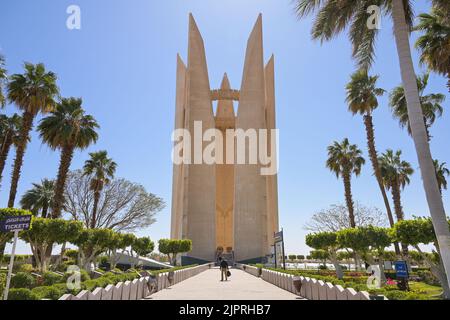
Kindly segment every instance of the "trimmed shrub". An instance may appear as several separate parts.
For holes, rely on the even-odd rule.
[[[54,286],[45,286],[37,287],[31,290],[32,293],[36,295],[36,296],[39,300],[43,299],[58,300],[61,296],[65,294],[66,290],[65,289],[60,287],[61,286],[52,285]]]
[[[390,300],[423,300],[426,298],[417,293],[397,290],[389,290],[384,292],[384,295]]]
[[[111,278],[116,276],[117,275],[111,272],[105,272],[102,276],[102,277],[107,278]]]
[[[70,258],[74,260],[77,260],[78,258],[78,250],[73,249],[69,249],[64,252],[64,256]]]
[[[8,300],[38,300],[38,298],[36,294],[32,293],[33,292],[29,289],[23,288],[11,288],[8,295]]]
[[[17,272],[23,272],[30,273],[34,271],[34,269],[32,265],[30,264],[21,264],[17,265],[16,273]]]
[[[63,278],[63,277],[55,273],[51,272],[45,272],[43,275],[43,285],[46,286],[50,286],[54,284],[59,283]]]
[[[85,290],[92,291],[96,288],[98,287],[98,279],[94,279],[96,280],[90,280],[84,281],[81,285],[82,289]]]
[[[67,260],[58,265],[57,270],[58,271],[62,272],[66,272],[69,266],[73,265],[77,265],[76,260],[70,259]]]
[[[134,268],[131,268],[125,271],[128,273],[138,273],[138,270]]]
[[[4,293],[4,289],[6,285],[6,281],[7,277],[6,273],[0,273],[0,292]]]
[[[36,285],[36,281],[34,277],[31,274],[23,272],[20,272],[11,278],[11,288],[26,288],[30,289],[34,287]]]

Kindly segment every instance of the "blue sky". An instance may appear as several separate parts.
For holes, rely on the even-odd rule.
[[[358,116],[353,117],[347,110],[344,87],[355,67],[350,57],[351,50],[345,35],[323,45],[310,40],[311,19],[299,20],[294,16],[292,0],[234,0],[220,1],[192,0],[149,1],[89,0],[16,0],[2,2],[0,13],[0,52],[5,55],[10,73],[21,72],[23,61],[44,62],[48,68],[58,74],[62,96],[83,97],[85,109],[101,123],[100,138],[97,145],[76,154],[71,169],[81,168],[90,151],[106,149],[118,164],[117,175],[142,184],[150,191],[164,198],[168,206],[157,217],[157,223],[138,233],[157,239],[169,236],[172,168],[170,140],[174,122],[176,55],[178,51],[186,61],[188,13],[194,14],[205,41],[211,86],[219,87],[223,73],[227,72],[233,88],[240,86],[247,38],[259,13],[263,13],[265,58],[274,53],[276,61],[277,124],[280,132],[279,212],[281,226],[285,228],[287,253],[306,254],[309,250],[304,243],[304,225],[315,211],[344,201],[342,182],[325,168],[326,148],[332,141],[347,137],[366,151],[365,133],[362,119]],[[429,215],[412,140],[391,116],[386,96],[380,99],[380,106],[374,115],[378,151],[383,151],[387,148],[402,149],[406,160],[410,161],[417,170],[402,196],[406,215]],[[55,178],[60,153],[52,152],[34,133],[26,155],[19,195],[44,177]],[[383,20],[373,73],[380,74],[379,86],[389,90],[400,83],[400,73],[390,20]],[[354,198],[365,205],[383,208],[383,203],[369,165],[365,165],[361,177],[352,181]],[[450,152],[448,147],[450,114],[446,111],[432,129],[432,151],[435,158],[450,163]],[[66,27],[66,8],[73,3],[81,7],[82,29],[70,31]],[[431,74],[428,92],[446,93],[445,78]],[[0,207],[7,204],[11,158],[4,172],[5,177],[0,193]],[[428,11],[428,2],[415,1],[417,13]],[[26,244],[20,244],[18,252],[29,252]],[[413,50],[417,70],[422,70],[417,64],[417,52]],[[6,112],[13,112],[15,107],[8,104]],[[444,202],[448,207],[448,194],[444,193]]]

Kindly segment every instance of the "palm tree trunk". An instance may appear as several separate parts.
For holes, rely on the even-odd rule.
[[[15,200],[17,192],[18,182],[20,178],[21,168],[23,164],[23,160],[29,138],[29,134],[31,130],[33,125],[34,115],[26,111],[25,111],[23,115],[23,123],[22,128],[20,134],[20,142],[17,148],[15,161],[14,162],[13,172],[12,174],[10,191],[8,203],[8,208],[14,208]]]
[[[93,230],[96,226],[97,220],[97,215],[98,205],[100,197],[100,193],[99,191],[95,191],[94,193],[94,197],[93,210],[91,220],[91,226],[90,226]]]
[[[368,148],[369,154],[376,179],[378,183],[380,191],[381,191],[384,202],[386,209],[389,221],[391,228],[395,224],[390,205],[383,183],[380,169],[379,167],[377,151],[375,145],[374,133],[373,120],[371,114],[366,114],[364,117],[364,121],[366,129],[367,137]]]
[[[404,220],[403,207],[402,209],[401,200],[400,186],[397,184],[399,183],[396,183],[392,185],[392,194],[394,205],[394,207],[395,213],[397,217],[397,221],[401,221]]]
[[[366,129],[368,148],[369,155],[377,182],[382,195],[388,217],[389,222],[391,229],[395,223],[389,201],[387,195],[386,190],[383,184],[381,173],[379,166],[377,150],[376,151],[374,132],[373,119],[370,113],[367,113],[364,117],[364,122]],[[397,255],[400,255],[400,250],[399,245],[396,241],[394,244],[395,251]]]
[[[398,221],[402,221],[404,220],[404,216],[403,209],[401,203],[401,197],[400,186],[398,182],[396,182],[392,187],[392,193],[394,205],[394,207],[397,218]],[[401,245],[403,258],[407,260],[408,258],[408,245],[403,243]]]
[[[351,229],[356,227],[355,217],[354,214],[354,204],[352,199],[351,186],[351,178],[349,173],[344,173],[343,176],[344,183],[345,193],[346,202],[349,213],[349,217]]]
[[[434,228],[441,251],[441,255],[448,282],[450,285],[450,233],[442,199],[440,195],[433,162],[428,141],[427,142],[426,130],[422,120],[423,116],[421,109],[417,84],[410,48],[408,27],[406,23],[404,7],[401,0],[393,0],[393,9],[394,31],[399,59],[403,84],[408,108],[408,115],[421,171],[424,187],[431,216]]]
[[[12,140],[10,137],[6,137],[2,146],[0,153],[0,184],[2,180],[2,176],[6,161],[12,144]]]
[[[52,214],[52,218],[59,218],[61,215],[61,211],[64,204],[64,198],[65,186],[68,172],[70,167],[74,152],[74,147],[69,144],[64,146],[61,152],[61,156],[57,179],[55,186],[55,192],[53,202]]]
[[[48,212],[48,204],[46,203],[44,203],[42,209],[41,217],[43,218],[47,218]]]

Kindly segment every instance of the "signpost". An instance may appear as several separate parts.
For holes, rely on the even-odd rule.
[[[12,216],[6,217],[0,221],[0,232],[14,232],[14,238],[10,260],[6,284],[3,299],[6,300],[8,299],[8,296],[11,278],[14,261],[17,242],[19,232],[25,230],[29,230],[31,225],[32,215],[24,215],[22,216]]]
[[[395,264],[395,269],[397,278],[407,278],[408,276],[408,271],[407,262],[405,261],[396,261]]]
[[[398,285],[399,289],[404,290],[404,291],[409,289],[408,279],[409,275],[407,262],[405,261],[397,261],[394,263],[396,274],[396,276],[398,281]]]
[[[284,245],[284,241],[283,228],[280,232],[276,232],[274,235],[274,247],[275,255],[274,253],[275,261],[275,267],[277,268],[279,263],[282,264],[283,269],[286,269],[285,252]],[[277,255],[281,256],[280,260]]]

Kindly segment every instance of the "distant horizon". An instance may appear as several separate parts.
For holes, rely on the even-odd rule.
[[[106,150],[118,164],[116,176],[141,184],[150,192],[164,199],[167,207],[156,216],[157,222],[136,234],[150,237],[154,241],[169,237],[172,193],[171,135],[174,128],[176,64],[177,53],[186,61],[188,17],[191,11],[195,17],[205,42],[211,87],[218,88],[226,71],[232,88],[240,87],[247,37],[259,13],[263,14],[265,62],[274,54],[277,122],[280,138],[279,176],[278,181],[280,228],[284,228],[286,240],[286,254],[308,255],[310,250],[305,243],[305,225],[314,213],[335,204],[345,204],[343,184],[325,166],[327,145],[347,137],[363,151],[366,162],[361,176],[352,180],[354,200],[368,207],[377,207],[385,214],[384,204],[369,161],[362,116],[351,116],[345,101],[345,87],[356,68],[351,58],[351,47],[345,34],[325,43],[310,40],[311,18],[299,20],[295,16],[292,1],[275,2],[268,0],[228,1],[219,5],[201,0],[160,2],[136,0],[132,6],[119,0],[75,1],[81,9],[81,30],[70,30],[66,28],[67,8],[73,1],[32,1],[18,0],[3,4],[0,13],[0,54],[5,55],[8,74],[23,73],[23,61],[44,63],[47,69],[57,73],[62,97],[82,97],[86,113],[93,115],[101,126],[98,143],[84,151],[76,151],[71,167],[73,171],[81,168],[90,151]],[[405,129],[401,129],[388,107],[388,92],[401,83],[398,59],[390,20],[386,18],[382,23],[377,45],[377,57],[370,73],[380,75],[378,86],[388,91],[379,101],[379,107],[374,113],[375,139],[379,154],[387,149],[402,150],[404,159],[412,164],[415,173],[402,194],[402,202],[406,217],[430,216],[413,141]],[[60,154],[45,147],[34,130],[25,158],[17,200],[34,183],[56,176]],[[445,93],[444,113],[431,128],[431,148],[434,158],[450,165],[450,151],[447,146],[450,136],[448,125],[450,120],[449,95],[444,77],[431,73],[427,93]],[[11,152],[4,170],[0,194],[0,207],[7,207],[13,152]],[[423,74],[427,69],[419,64],[419,54],[413,47],[417,34],[413,33],[410,41],[417,75]],[[429,3],[416,4],[417,14],[429,11]],[[21,242],[18,247],[18,254],[31,253],[27,244]],[[1,113],[11,114],[20,111],[9,103]],[[449,206],[449,191],[443,191],[444,206]],[[4,253],[10,253],[9,244]]]

